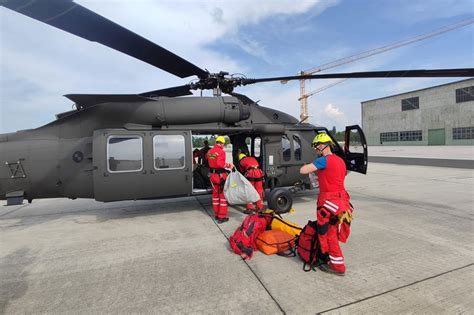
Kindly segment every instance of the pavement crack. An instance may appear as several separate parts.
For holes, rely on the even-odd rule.
[[[336,307],[319,312],[316,313],[318,314],[323,314],[332,311],[344,308],[345,307],[369,300],[395,291],[415,285],[423,282],[443,276],[450,273],[470,267],[474,265],[474,263],[470,263],[470,264],[449,270],[445,272],[444,272],[419,280],[413,282],[399,287],[394,288],[390,290],[379,293],[365,298]]]
[[[286,313],[282,307],[268,289],[263,282],[251,267],[246,260],[242,259],[241,259],[260,284],[277,306],[281,312],[283,314],[287,314]],[[212,216],[199,198],[195,197],[197,201],[203,209],[208,215],[212,220]],[[213,221],[214,223],[225,238],[229,241],[229,239],[227,236],[214,219]]]

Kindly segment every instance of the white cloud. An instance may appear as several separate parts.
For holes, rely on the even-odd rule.
[[[346,115],[341,108],[335,106],[328,102],[324,108],[324,110],[320,112],[320,115],[314,117],[314,119],[318,125],[323,125],[330,129],[335,125],[338,131],[343,130],[344,126],[348,125],[349,120]]]
[[[345,117],[345,115],[340,109],[335,107],[331,104],[327,104],[324,110],[325,114],[329,117],[338,120]]]
[[[233,40],[241,49],[251,55],[258,57],[267,61],[268,61],[267,53],[266,49],[261,43],[254,39],[249,36],[239,35],[241,36],[234,37]]]
[[[142,0],[131,3],[124,1],[116,3],[112,6],[106,1],[78,1],[83,5],[98,13],[172,51],[196,64],[205,64],[212,71],[219,71],[222,67],[212,68],[216,62],[207,63],[222,57],[218,54],[208,50],[206,46],[220,39],[231,37],[238,39],[247,46],[253,41],[238,34],[241,27],[257,24],[268,18],[277,15],[289,16],[306,12],[316,6],[322,11],[329,6],[333,5],[333,1],[310,0],[302,1],[295,5],[292,0],[269,1],[254,1],[250,0],[232,1],[223,0],[201,1],[148,1]],[[257,45],[253,43],[251,47]]]

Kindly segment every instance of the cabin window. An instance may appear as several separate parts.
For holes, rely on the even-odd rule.
[[[254,140],[254,150],[253,155],[257,158],[259,158],[261,155],[261,139],[260,137],[256,137]]]
[[[226,153],[226,162],[233,161],[233,157],[232,152],[234,152],[233,145],[231,142],[228,143],[224,145],[224,150]]]
[[[252,138],[250,137],[246,137],[245,139],[245,143],[247,148],[247,152],[251,154],[252,152]]]
[[[294,151],[295,160],[301,161],[301,141],[298,135],[293,135],[293,139]]]
[[[260,157],[260,152],[261,138],[259,137],[257,137],[253,139],[250,137],[246,137],[245,139],[245,143],[247,148],[247,152],[251,155],[257,158]]]
[[[184,136],[180,135],[155,135],[153,138],[153,152],[154,168],[157,170],[182,169],[185,165],[185,140]]]
[[[282,136],[281,144],[282,148],[282,152],[283,160],[286,161],[290,161],[291,157],[291,148],[290,141],[286,135]]]
[[[109,136],[107,142],[107,168],[110,173],[129,172],[135,172],[143,170],[143,151],[142,138],[139,136]]]

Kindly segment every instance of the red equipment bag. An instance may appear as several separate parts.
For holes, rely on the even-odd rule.
[[[317,265],[318,261],[319,243],[318,238],[316,221],[308,221],[307,225],[304,227],[299,236],[297,246],[297,252],[300,257],[304,262],[303,269],[306,272],[314,270]]]
[[[257,249],[256,240],[259,235],[266,230],[267,226],[271,223],[272,215],[262,214],[248,214],[245,218],[242,224],[234,233],[229,239],[230,245],[234,253],[241,255],[245,259],[249,259],[253,256],[253,251]]]

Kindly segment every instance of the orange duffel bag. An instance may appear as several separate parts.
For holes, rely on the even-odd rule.
[[[263,232],[257,237],[256,244],[258,249],[262,252],[267,255],[277,254],[283,256],[295,256],[295,249],[296,237],[289,234],[289,233],[279,230],[268,230]]]

